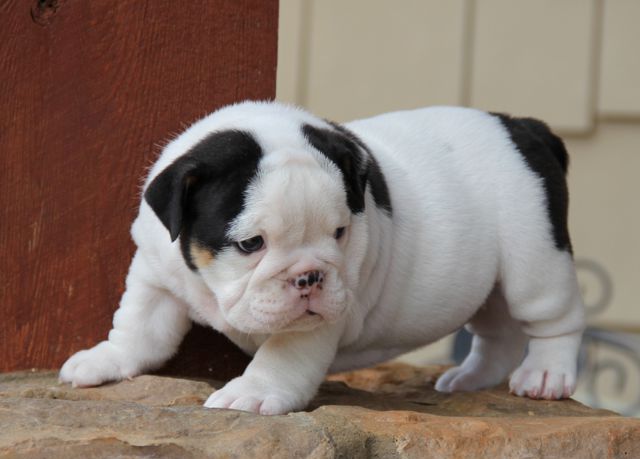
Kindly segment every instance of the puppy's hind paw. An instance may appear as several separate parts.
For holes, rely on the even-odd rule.
[[[435,389],[440,392],[454,392],[456,389],[454,384],[452,384],[453,382],[463,371],[462,367],[458,366],[449,369],[438,378],[435,385]]]
[[[576,386],[575,374],[570,371],[566,371],[551,369],[540,369],[521,367],[515,371],[511,377],[509,386],[511,393],[520,396],[525,396],[534,399],[541,399],[554,400],[568,398],[573,394]]]
[[[464,363],[460,366],[451,368],[439,377],[434,388],[440,392],[472,391],[494,386],[502,382],[503,378],[502,373],[493,371],[488,368],[478,368],[471,365],[465,365]]]

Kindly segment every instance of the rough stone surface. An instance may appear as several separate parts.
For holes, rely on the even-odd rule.
[[[417,368],[400,364],[388,364],[330,377],[306,411],[282,416],[267,417],[231,410],[207,410],[200,406],[220,382],[148,376],[92,389],[74,389],[58,384],[55,372],[25,372],[0,375],[0,458],[57,458],[156,457],[197,458],[203,457],[326,458],[340,457],[349,458],[379,457],[426,458],[481,457],[640,458],[640,420],[621,417],[612,412],[591,409],[571,400],[555,402],[529,400],[509,395],[505,387],[473,393],[439,394],[432,387],[443,367]]]

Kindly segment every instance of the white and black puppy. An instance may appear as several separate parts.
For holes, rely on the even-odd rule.
[[[567,229],[568,198],[565,177],[568,159],[563,143],[542,122],[462,108],[438,107],[386,114],[341,125],[330,123],[297,108],[274,103],[247,102],[223,108],[194,124],[167,146],[149,173],[140,210],[131,230],[137,247],[108,340],[72,356],[61,369],[60,379],[78,386],[91,386],[136,375],[164,364],[176,351],[192,321],[213,326],[254,357],[244,373],[211,395],[204,406],[277,414],[304,408],[328,372],[367,366],[437,340],[464,325],[474,334],[471,353],[461,365],[449,370],[437,380],[436,389],[447,392],[482,388],[498,384],[510,375],[510,389],[517,395],[558,400],[571,395],[575,387],[577,354],[585,321]]]

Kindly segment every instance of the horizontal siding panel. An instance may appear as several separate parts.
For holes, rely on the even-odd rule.
[[[594,61],[597,38],[598,2],[594,0],[541,0],[537,1],[513,0],[484,0],[475,2],[475,13],[470,100],[472,105],[481,108],[535,116],[543,119],[562,132],[585,132],[591,129],[593,121],[594,75]]]
[[[457,0],[448,2],[416,0],[397,2],[378,0],[353,0],[346,2],[335,0],[319,0],[312,3],[309,36],[308,66],[302,73],[304,91],[300,102],[321,115],[340,120],[350,119],[387,111],[436,104],[456,104],[461,103],[463,34],[465,0]]]
[[[601,82],[599,96],[599,110],[603,115],[640,117],[640,26],[640,0],[609,0],[605,2],[602,49],[601,70]]]

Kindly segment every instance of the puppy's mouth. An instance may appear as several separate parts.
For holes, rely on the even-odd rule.
[[[253,311],[253,319],[269,328],[269,333],[299,330],[304,330],[312,328],[318,325],[324,320],[324,316],[320,313],[309,309],[308,300],[305,305],[298,303],[298,305],[288,312],[280,313],[269,312],[263,310]],[[260,315],[255,315],[256,311]]]
[[[321,314],[308,310],[302,314],[298,317],[290,322],[278,331],[299,331],[310,330],[320,325],[325,320]]]
[[[302,319],[303,320],[307,318],[324,319],[323,315],[320,313],[307,308],[297,317],[289,323],[293,323]]]

